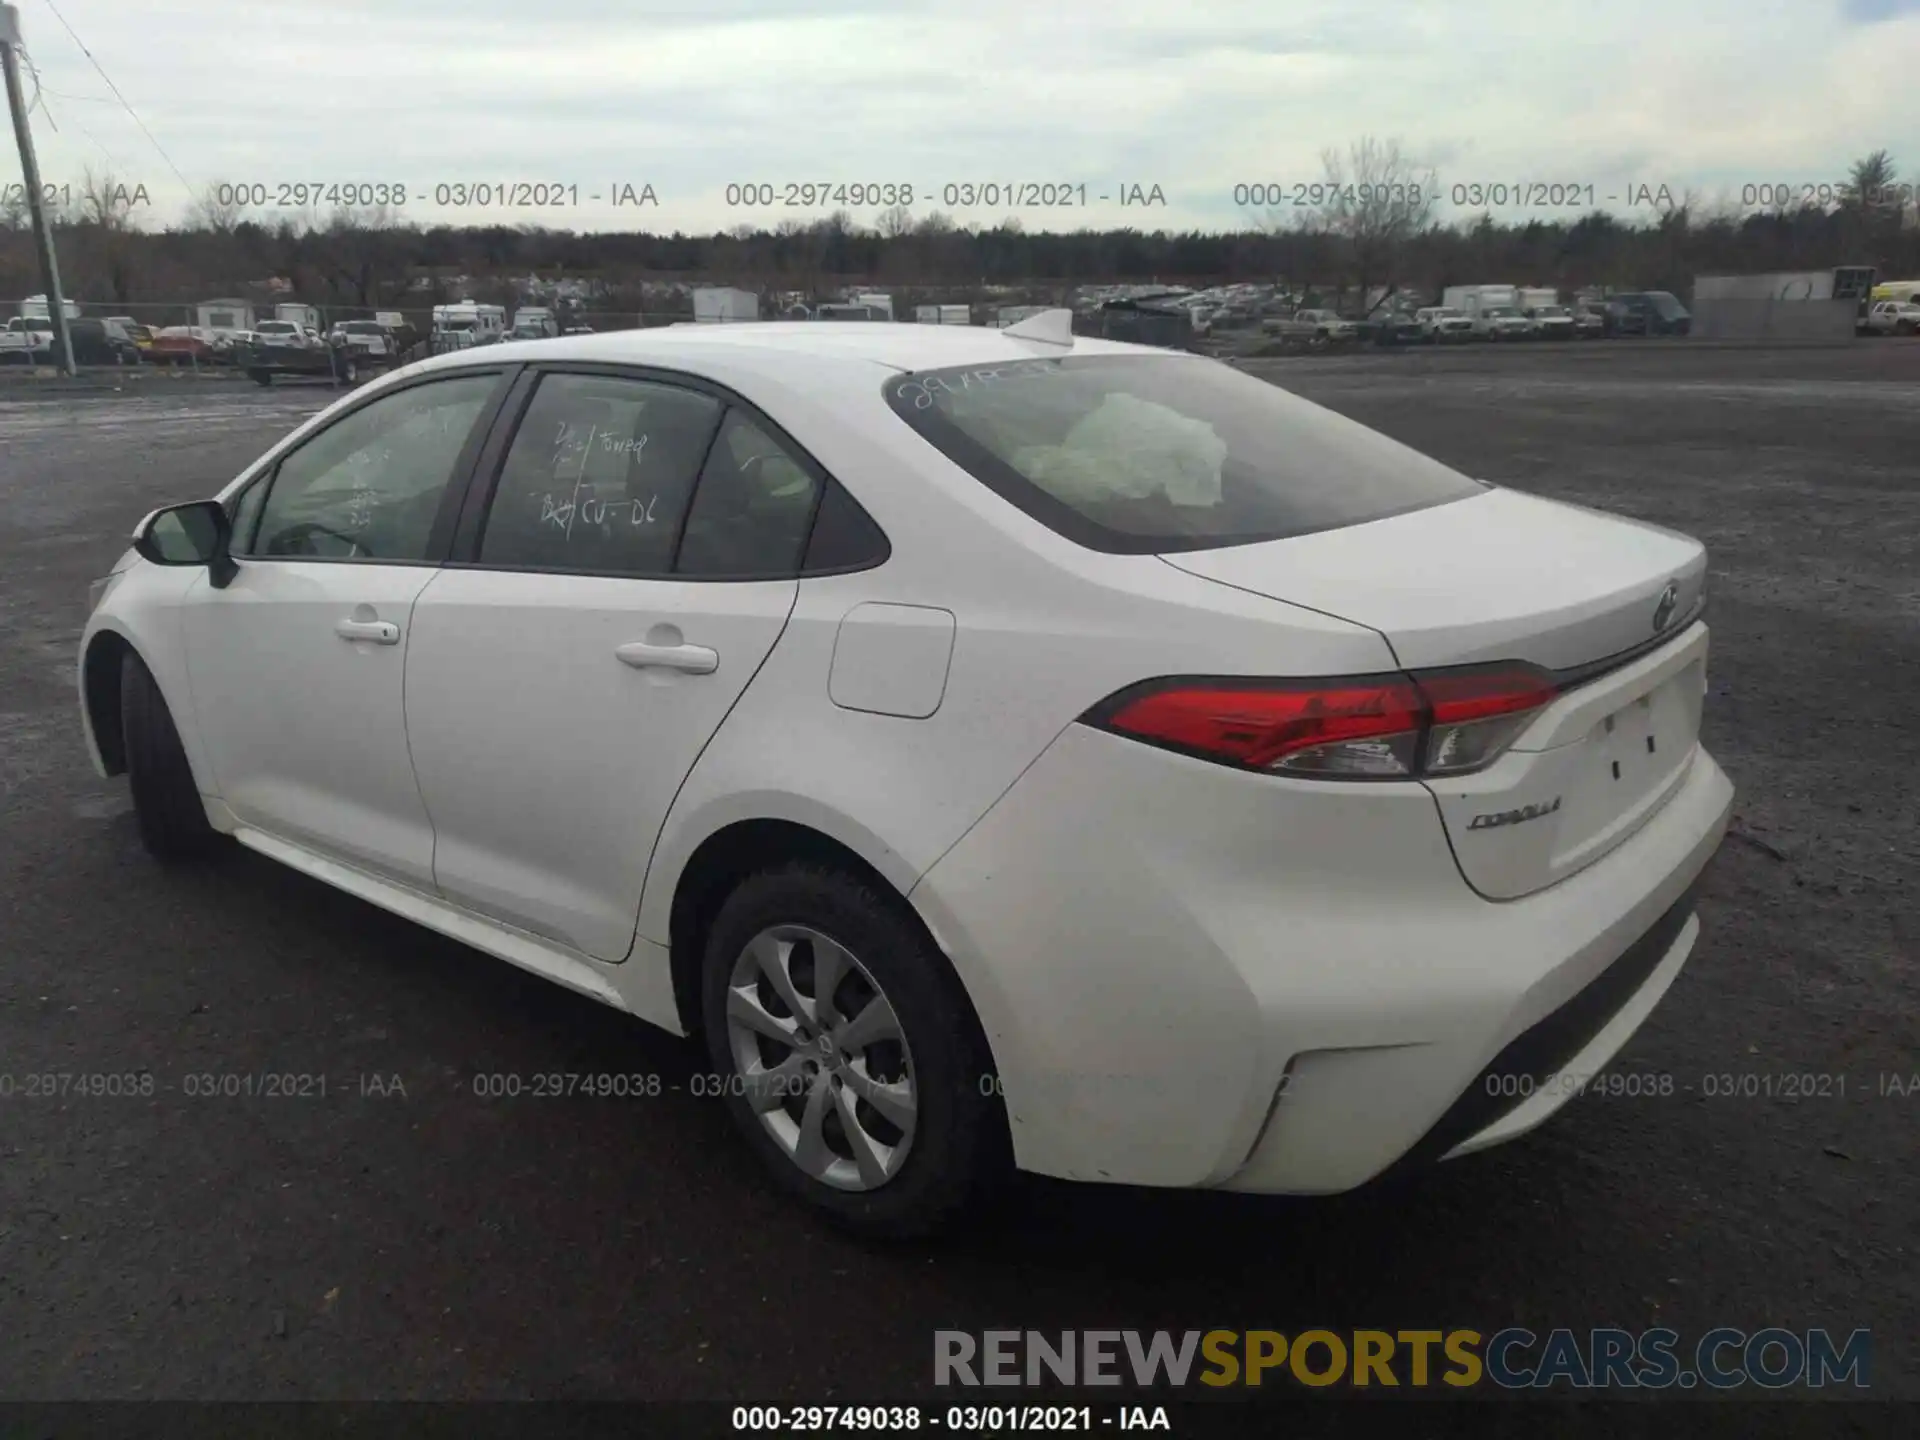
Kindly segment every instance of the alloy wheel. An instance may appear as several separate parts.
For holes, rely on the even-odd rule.
[[[728,1044],[736,1072],[736,1087],[780,1150],[806,1175],[837,1190],[873,1191],[896,1175],[911,1152],[919,1100],[911,1053],[898,1013],[869,970],[845,947],[820,932],[798,925],[777,925],[759,932],[737,957],[729,977],[726,1002]]]

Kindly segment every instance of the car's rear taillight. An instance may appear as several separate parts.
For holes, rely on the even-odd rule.
[[[1422,752],[1423,775],[1459,774],[1477,770],[1494,761],[1531,721],[1533,715],[1559,693],[1552,676],[1536,667],[1518,663],[1425,672],[1415,676],[1429,707],[1429,726]]]
[[[1176,677],[1133,685],[1095,706],[1081,719],[1098,728],[1198,757],[1253,770],[1306,777],[1344,779],[1403,779],[1467,773],[1492,763],[1559,691],[1550,673],[1516,662],[1421,672],[1308,681]]]

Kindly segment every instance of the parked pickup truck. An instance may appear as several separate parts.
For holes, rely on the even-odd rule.
[[[1424,307],[1416,312],[1416,318],[1428,343],[1459,343],[1473,339],[1473,319],[1463,310],[1450,307]]]
[[[391,359],[397,348],[392,334],[386,325],[371,320],[351,320],[337,323],[327,335],[329,345],[346,347],[356,352],[361,358],[384,362]]]
[[[1530,323],[1530,332],[1535,338],[1552,339],[1573,339],[1576,334],[1575,318],[1569,308],[1556,304],[1547,304],[1534,307],[1525,312]]]
[[[0,333],[0,363],[50,363],[54,344],[52,322],[42,317],[16,316],[8,320]]]
[[[307,328],[282,322],[260,322],[252,342],[234,347],[233,364],[260,386],[270,386],[278,376],[323,377],[352,385],[376,364],[354,347],[346,344],[332,345]],[[286,324],[286,329],[269,328]]]
[[[1267,321],[1265,328],[1284,343],[1305,345],[1311,348],[1325,348],[1331,344],[1350,342],[1358,337],[1358,326],[1327,309],[1304,309],[1295,312],[1290,318]]]
[[[1503,341],[1530,338],[1534,333],[1531,321],[1517,307],[1491,306],[1480,310],[1473,318],[1473,331],[1476,336],[1489,341]]]
[[[1912,335],[1920,332],[1920,304],[1900,301],[1884,301],[1874,303],[1857,328],[1861,333],[1879,335]]]

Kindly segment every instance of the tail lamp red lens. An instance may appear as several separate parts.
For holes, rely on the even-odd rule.
[[[1552,674],[1526,663],[1501,664],[1315,681],[1185,678],[1150,681],[1115,694],[1082,718],[1100,728],[1185,753],[1249,769],[1327,778],[1399,778],[1462,773],[1489,765],[1559,691]]]

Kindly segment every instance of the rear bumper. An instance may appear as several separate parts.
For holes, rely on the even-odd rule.
[[[1734,790],[1703,749],[1667,803],[1628,842],[1564,881],[1517,901],[1487,902],[1463,884],[1432,805],[1404,786],[1342,787],[1248,776],[1074,726],[922,881],[911,897],[967,984],[992,1044],[1020,1166],[1064,1178],[1279,1193],[1330,1193],[1354,1188],[1395,1167],[1464,1153],[1524,1133],[1577,1094],[1576,1078],[1605,1066],[1672,984],[1695,942],[1690,894],[1725,832]]]
[[[1570,1000],[1511,1040],[1471,1081],[1439,1119],[1390,1169],[1402,1171],[1465,1154],[1514,1138],[1538,1125],[1579,1093],[1626,1042],[1666,992],[1692,950],[1700,928],[1695,913],[1699,879],[1645,933]]]

